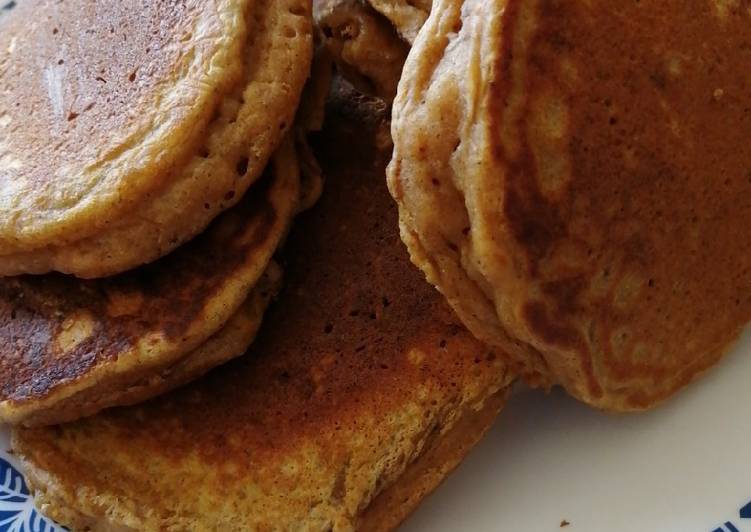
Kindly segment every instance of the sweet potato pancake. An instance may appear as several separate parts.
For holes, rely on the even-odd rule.
[[[383,174],[388,151],[375,149],[373,125],[383,118],[369,106],[354,106],[346,98],[330,109],[318,152],[328,182],[322,200],[295,225],[286,250],[285,285],[249,353],[190,386],[141,406],[116,409],[79,422],[54,428],[16,430],[13,449],[22,457],[41,510],[75,529],[160,530],[338,530],[393,528],[442,480],[486,429],[505,398],[511,375],[501,356],[477,341],[460,325],[446,303],[410,264],[398,234],[396,210],[388,195]]]
[[[265,177],[258,181],[241,202],[217,218],[203,234],[159,261],[106,279],[84,280],[58,274],[0,278],[0,421],[27,424],[47,424],[75,419],[117,404],[129,404],[165,391],[165,380],[177,384],[189,378],[168,377],[188,357],[196,359],[195,350],[233,321],[235,330],[240,323],[246,343],[239,347],[225,338],[233,328],[223,331],[224,355],[203,361],[204,370],[245,351],[267,302],[275,290],[277,274],[273,272],[266,288],[255,288],[287,231],[300,200],[299,171],[290,139],[278,151]],[[239,309],[254,288],[249,314]]]
[[[751,317],[751,146],[751,94],[748,84],[751,12],[748,3],[705,0],[615,3],[602,0],[438,0],[409,55],[394,106],[393,135],[395,147],[389,178],[390,188],[400,207],[402,234],[412,256],[477,337],[506,350],[538,380],[562,385],[575,396],[595,406],[615,410],[638,410],[657,404],[717,362]]]
[[[89,278],[114,274],[160,258],[203,230],[214,217],[237,202],[259,175],[292,122],[303,85],[309,74],[313,46],[309,0],[179,0],[138,4],[118,0],[84,1],[25,0],[0,19],[0,85],[4,88],[0,100],[0,276],[59,271]]]

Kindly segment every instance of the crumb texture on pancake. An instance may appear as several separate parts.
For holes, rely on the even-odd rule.
[[[374,8],[388,19],[394,26],[405,41],[411,44],[413,43],[431,11],[432,4],[432,0],[367,0]]]
[[[424,498],[431,494],[462,461],[469,452],[481,439],[493,424],[511,392],[511,386],[500,390],[486,401],[481,409],[464,414],[452,428],[431,443],[417,460],[408,466],[396,482],[384,489],[364,511],[357,529],[361,532],[389,531],[395,529],[410,515],[415,511]]]
[[[657,404],[717,362],[751,317],[751,202],[745,200],[751,190],[748,110],[751,100],[743,73],[751,69],[748,28],[751,16],[746,3],[703,0],[613,4],[605,1],[503,0],[438,0],[408,59],[394,108],[393,132],[395,147],[388,184],[399,204],[402,233],[412,256],[477,336],[504,348],[544,381],[562,384],[573,395],[596,406],[616,410],[639,410]]]
[[[376,11],[364,0],[317,0],[314,4],[314,14],[315,20],[323,35],[323,42],[335,60],[340,73],[363,93],[377,96],[391,101],[395,95],[401,72],[409,47],[397,34],[390,22]]]
[[[233,2],[239,29],[231,44],[238,49],[232,79],[223,93],[201,78],[192,81],[192,87],[210,92],[209,118],[203,122],[190,115],[170,126],[176,132],[161,144],[150,139],[148,153],[140,147],[138,137],[128,137],[136,146],[124,151],[138,154],[138,164],[123,168],[120,159],[109,161],[106,169],[97,169],[88,151],[78,150],[74,155],[79,165],[98,180],[96,186],[66,208],[57,208],[55,225],[36,236],[15,235],[14,245],[3,246],[0,233],[0,273],[7,275],[60,271],[88,278],[112,275],[152,261],[168,253],[203,230],[214,217],[237,202],[261,174],[272,153],[293,122],[303,85],[309,74],[312,55],[312,27],[309,1],[300,0]],[[155,114],[151,121],[160,126],[168,102],[119,102],[116,115],[123,116],[123,107],[131,114]],[[56,168],[55,186],[69,187],[78,186],[80,168],[62,163]],[[208,6],[183,14],[187,21],[200,26],[212,7]],[[92,111],[107,108],[100,100],[113,97],[99,81],[100,92],[91,96]],[[91,133],[78,120],[66,125],[66,135],[76,136]],[[36,226],[20,219],[9,231],[33,230]],[[197,137],[191,143],[179,137],[180,127]],[[123,14],[114,7],[110,17],[114,26]],[[177,51],[190,57],[192,52],[182,40]],[[180,106],[194,109],[190,97],[185,94]],[[89,139],[90,150],[104,150],[99,142]],[[221,65],[212,62],[206,67],[212,76]],[[79,54],[97,54],[83,43]],[[9,224],[15,215],[10,208],[3,213]],[[92,11],[107,13],[108,1]],[[47,190],[44,201],[51,201],[56,195]],[[68,2],[71,10],[82,9],[77,2]],[[72,228],[83,219],[83,233]],[[75,57],[69,60],[68,69],[76,69]],[[107,182],[98,178],[96,172],[106,172]],[[72,202],[72,190],[64,201]],[[0,202],[4,198],[0,181]],[[19,249],[20,242],[32,242]],[[96,120],[97,112],[86,120]],[[59,150],[68,149],[63,141]],[[162,85],[174,82],[170,77]],[[101,138],[113,139],[113,133]],[[10,194],[7,201],[17,201]]]
[[[132,530],[253,530],[259,529],[352,530],[362,523],[369,504],[407,473],[423,495],[439,482],[436,476],[409,468],[423,455],[428,456],[466,418],[479,419],[498,408],[512,377],[502,358],[472,337],[459,323],[444,301],[411,265],[398,235],[396,210],[382,180],[386,152],[374,150],[373,124],[362,120],[348,98],[329,108],[329,125],[317,143],[328,185],[319,205],[302,216],[289,238],[285,263],[285,286],[248,354],[189,386],[141,406],[120,409],[56,428],[15,430],[13,446],[26,465],[26,471],[42,511],[74,527]],[[488,423],[477,421],[434,464],[445,474]],[[394,512],[403,518],[415,501],[402,501],[405,507]]]
[[[0,375],[0,420],[11,423],[46,424],[73,419],[119,403],[120,391],[171,367],[225,326],[256,284],[286,233],[299,204],[300,179],[291,136],[275,155],[268,173],[240,203],[215,220],[203,234],[165,258],[144,267],[112,277],[87,281],[59,274],[0,278]]]
[[[86,210],[118,209],[118,205],[155,187],[148,164],[171,166],[191,155],[219,98],[241,77],[241,52],[246,33],[244,15],[250,1],[192,0],[145,4],[136,8],[134,2],[93,2],[22,1],[1,20],[2,82],[7,91],[0,104],[2,158],[0,243],[4,252],[34,248],[57,241],[63,234],[84,231]]]

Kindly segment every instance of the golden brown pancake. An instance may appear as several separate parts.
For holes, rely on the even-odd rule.
[[[316,0],[313,5],[314,18],[323,36],[323,42],[336,62],[339,72],[359,90],[365,94],[374,95],[390,101],[395,95],[401,72],[409,47],[398,35],[388,20],[378,13],[364,0]]]
[[[0,60],[0,84],[6,87],[0,106],[0,275],[61,271],[83,277],[99,277],[117,273],[157,259],[199,233],[220,212],[234,205],[262,171],[275,147],[291,124],[303,85],[308,75],[312,51],[310,4],[305,0],[237,0],[185,1],[174,4],[153,3],[138,9],[114,0],[99,2],[37,0],[21,2],[0,20],[0,49],[7,51]]]
[[[341,104],[329,109],[327,128],[317,144],[328,184],[320,203],[297,222],[288,242],[285,286],[249,353],[187,387],[140,406],[117,409],[75,423],[53,428],[16,430],[13,449],[23,458],[41,510],[75,528],[134,530],[245,530],[268,529],[351,530],[361,525],[377,529],[392,528],[441,480],[485,429],[501,405],[511,376],[504,362],[461,327],[447,305],[410,265],[398,235],[396,212],[382,179],[387,152],[374,150],[373,129],[382,119],[370,110]],[[407,494],[397,489],[401,479],[415,490]]]
[[[102,392],[96,388],[75,395],[75,404],[78,417],[95,413],[107,406],[136,404],[150,398],[169,391],[194,380],[216,367],[244,353],[254,338],[260,326],[266,307],[278,291],[281,281],[281,269],[272,261],[247,298],[230,318],[225,325],[205,342],[183,357],[173,365],[156,370],[149,368],[139,381],[129,376],[121,380],[128,385],[114,388],[104,397],[104,402],[98,402]],[[33,420],[38,423],[43,419],[43,415],[34,415]],[[73,409],[69,402],[68,411]]]
[[[251,298],[252,314],[236,317],[239,307],[257,284],[286,232],[299,204],[299,176],[291,140],[286,141],[276,155],[268,173],[237,206],[223,214],[199,237],[157,262],[114,277],[87,281],[59,274],[0,278],[0,421],[30,425],[56,423],[92,414],[106,407],[141,400],[161,392],[164,372],[171,372],[214,334],[240,319],[248,344],[261,313],[273,290],[267,288]],[[215,362],[240,354],[245,348],[232,347],[226,337],[230,330],[223,332],[228,351]]]
[[[487,399],[480,410],[465,413],[452,428],[433,441],[419,458],[407,467],[397,481],[382,491],[364,511],[357,528],[361,532],[387,531],[395,529],[418,508],[419,504],[436,489],[461,462],[491,427],[505,403],[511,391],[510,387],[498,391]]]
[[[751,120],[747,120],[751,101],[745,74],[751,67],[751,54],[746,53],[751,15],[748,3],[704,0],[620,3],[597,1],[498,0],[491,2],[440,0],[409,55],[393,114],[394,157],[390,167],[390,189],[400,205],[402,233],[413,258],[442,292],[476,336],[506,349],[544,381],[562,384],[571,394],[595,406],[613,410],[639,410],[659,403],[717,362],[751,317],[751,202],[745,200],[751,190]]]
[[[11,410],[11,416],[23,415],[23,424],[28,426],[47,425],[60,420],[69,420],[91,415],[113,405],[126,405],[135,404],[169,391],[194,380],[216,367],[244,353],[254,338],[261,324],[266,307],[277,292],[281,281],[281,270],[272,262],[246,299],[229,319],[224,326],[203,343],[170,365],[148,366],[142,369],[135,369],[123,375],[108,375],[96,386],[82,390],[47,409],[36,405],[18,410]]]

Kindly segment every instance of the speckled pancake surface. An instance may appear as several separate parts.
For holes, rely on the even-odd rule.
[[[613,410],[643,409],[660,402],[715,363],[751,317],[751,160],[748,79],[751,12],[748,2],[691,1],[635,2],[524,0],[439,0],[408,58],[394,109],[393,131],[395,150],[389,177],[390,189],[400,205],[401,231],[413,257],[478,337],[505,348],[547,384],[558,383],[587,403]]]
[[[290,141],[285,142],[276,156],[269,172],[238,205],[219,216],[203,234],[165,258],[144,267],[110,278],[86,281],[59,274],[0,278],[0,421],[27,424],[50,424],[89,415],[106,407],[156,395],[163,387],[152,378],[172,369],[229,322],[257,284],[289,226],[299,202],[299,173]],[[256,326],[245,324],[246,332]],[[267,302],[268,295],[259,294]]]
[[[310,5],[306,0],[193,2],[189,0],[142,5],[136,2],[53,2],[25,0],[0,19],[0,47],[9,49],[0,64],[0,82],[8,88],[0,101],[0,206],[0,274],[11,275],[56,270],[87,278],[109,275],[158,259],[202,230],[217,214],[235,204],[262,171],[270,155],[291,124],[303,84],[309,73],[312,48]]]
[[[360,106],[348,107],[346,101],[328,109],[328,124],[317,146],[328,184],[318,206],[302,216],[289,237],[284,287],[248,354],[189,386],[141,406],[117,409],[71,424],[49,429],[18,429],[14,437],[14,451],[23,458],[41,510],[76,529],[163,530],[352,530],[360,525],[380,530],[392,528],[441,480],[485,429],[502,404],[511,376],[501,358],[473,338],[458,322],[445,302],[411,265],[398,235],[396,212],[382,179],[387,153],[374,151],[372,123],[363,120]],[[402,477],[415,490],[405,493],[395,488]]]

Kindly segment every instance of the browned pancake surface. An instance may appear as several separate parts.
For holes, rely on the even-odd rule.
[[[625,3],[616,7],[606,2],[538,2],[539,24],[527,56],[526,104],[519,119],[521,139],[518,153],[497,153],[507,169],[504,210],[512,234],[540,297],[530,297],[521,310],[523,322],[537,340],[555,350],[580,352],[584,361],[578,369],[587,381],[587,392],[596,398],[605,394],[604,388],[636,384],[629,392],[630,405],[644,407],[680,386],[713,362],[751,316],[751,200],[744,199],[751,191],[751,161],[748,81],[739,73],[751,70],[749,2],[695,2]],[[520,28],[521,2],[511,2],[506,24],[512,30],[505,37],[498,67],[509,76],[505,60],[513,55],[513,28]],[[498,133],[505,118],[500,104],[514,91],[509,83],[500,82],[491,98]],[[563,139],[557,140],[555,127],[545,131],[546,120],[562,126]],[[562,116],[551,119],[560,104]]]
[[[164,184],[166,169],[183,164],[198,148],[202,132],[220,97],[242,78],[241,49],[246,37],[245,14],[252,2],[173,0],[166,2],[56,2],[49,0],[21,0],[0,19],[1,39],[0,82],[5,90],[0,105],[3,126],[0,130],[0,197],[4,212],[0,222],[0,248],[4,254],[60,242],[61,232],[67,243],[73,235],[94,233],[104,220],[131,207],[147,193]],[[92,203],[99,207],[98,216],[74,223],[67,216],[86,214]],[[121,159],[130,165],[125,169],[116,167]],[[159,145],[167,149],[155,158]],[[130,179],[121,179],[124,171]]]
[[[148,405],[149,426],[178,423],[179,430],[156,431],[147,438],[156,453],[159,449],[179,455],[182,449],[199,450],[205,459],[223,461],[247,447],[279,453],[286,443],[316,436],[325,427],[332,430],[356,421],[363,409],[375,414],[399,403],[419,381],[430,377],[449,389],[458,385],[467,364],[486,366],[496,355],[471,339],[432,287],[425,283],[421,273],[410,266],[400,240],[393,207],[377,171],[383,168],[383,158],[370,167],[360,161],[376,156],[367,142],[343,144],[328,142],[320,156],[328,184],[318,206],[297,220],[303,230],[292,233],[286,249],[284,266],[286,283],[279,301],[267,312],[268,327],[263,328],[247,357],[216,372],[187,391],[178,393],[180,400],[170,398]],[[126,409],[112,414],[123,427],[145,435],[141,417]],[[336,140],[363,134],[358,123],[342,122]],[[413,347],[424,351],[433,359],[418,365],[407,355]],[[478,358],[456,356],[455,346],[468,342]],[[235,445],[216,437],[231,427]],[[186,416],[183,401],[190,397],[191,411]]]
[[[0,278],[0,412],[6,421],[23,422],[37,410],[60,407],[75,394],[96,387],[118,374],[144,377],[165,365],[169,366],[203,342],[225,325],[256,283],[286,230],[297,205],[298,183],[297,170],[292,159],[293,175],[287,177],[271,170],[238,205],[221,216],[198,238],[157,262],[114,277],[89,281],[56,274]],[[61,413],[51,421],[78,417],[73,413]],[[119,381],[112,386],[123,386]]]
[[[516,351],[517,358],[591,404],[618,410],[642,409],[658,403],[715,363],[751,317],[751,232],[750,170],[751,98],[745,73],[751,66],[748,2],[633,2],[526,0],[483,2],[442,0],[409,58],[395,109],[395,157],[392,166],[392,191],[401,204],[404,233],[415,257],[478,336]]]
[[[387,193],[382,172],[387,154],[374,149],[373,123],[364,122],[349,103],[331,108],[328,127],[318,145],[327,185],[319,205],[300,217],[287,245],[284,289],[248,354],[189,387],[139,407],[120,409],[56,429],[17,431],[15,447],[24,456],[44,510],[72,524],[125,524],[135,529],[191,526],[235,530],[271,527],[347,530],[358,524],[361,512],[381,490],[397,481],[404,470],[463,418],[481,410],[490,396],[497,394],[463,443],[429,469],[409,479],[421,488],[419,499],[439,482],[488,424],[488,415],[500,408],[502,391],[511,379],[501,359],[470,336],[418,270],[412,268],[398,235],[395,209]],[[403,501],[402,518],[417,501]],[[366,116],[373,120],[373,108],[366,108]]]

